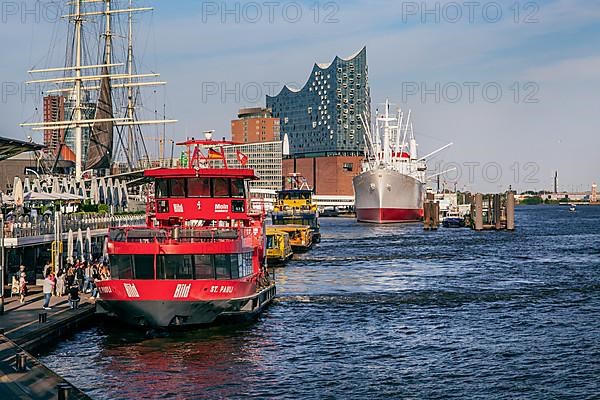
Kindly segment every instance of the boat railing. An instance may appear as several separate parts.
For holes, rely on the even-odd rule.
[[[119,228],[114,228],[109,231],[109,239],[114,242],[141,243],[159,243],[163,244],[182,243],[208,243],[243,240],[245,241],[253,239],[253,228],[247,227],[161,227],[155,228],[151,227],[123,227]]]

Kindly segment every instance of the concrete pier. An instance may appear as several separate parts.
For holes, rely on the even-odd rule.
[[[66,297],[53,297],[50,304],[53,310],[42,310],[43,296],[35,287],[32,294],[27,297],[25,303],[21,304],[16,297],[6,299],[5,314],[0,316],[0,399],[90,399],[85,394],[39,362],[32,354],[54,344],[62,337],[70,335],[93,319],[95,312],[95,304],[85,299],[87,295],[82,295],[79,309],[71,310]]]

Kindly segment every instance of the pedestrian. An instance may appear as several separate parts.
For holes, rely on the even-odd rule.
[[[64,272],[61,268],[57,273],[56,282],[56,295],[59,296],[63,296],[65,293],[65,276]]]
[[[15,276],[18,281],[20,280],[21,276],[22,273],[26,273],[26,267],[24,265],[20,265],[19,269],[20,270],[16,272],[14,276]]]
[[[25,301],[25,297],[27,293],[27,285],[26,274],[25,272],[21,272],[19,280],[19,288],[20,302],[22,305]]]
[[[47,261],[46,262],[43,270],[43,274],[44,278],[46,276],[51,272],[52,272],[52,265],[49,260]]]
[[[75,273],[75,277],[77,281],[77,285],[79,289],[79,291],[83,291],[84,281],[84,268],[83,263],[79,262],[76,265]]]
[[[93,268],[92,264],[88,262],[84,270],[84,285],[83,292],[86,293],[90,293],[92,290],[93,272]]]
[[[72,264],[68,264],[67,267],[66,280],[67,288],[69,288],[74,285],[75,275],[75,270],[73,265]]]
[[[55,285],[55,281],[52,278],[51,274],[48,274],[45,279],[43,285],[44,300],[43,309],[47,310],[51,310],[50,303],[51,298],[52,294],[52,291]]]

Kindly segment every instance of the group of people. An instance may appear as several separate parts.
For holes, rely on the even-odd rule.
[[[79,297],[79,292],[91,294],[92,299],[98,297],[98,291],[95,283],[100,280],[105,280],[110,279],[110,271],[107,265],[98,260],[94,262],[89,262],[78,260],[73,264],[69,263],[65,269],[59,269],[55,274],[49,261],[44,267],[44,277],[43,290],[44,298],[43,309],[50,310],[50,301],[52,296],[63,296],[68,293],[71,300]],[[18,292],[20,296],[20,302],[23,303],[27,294],[27,278],[25,270],[25,266],[21,266],[19,272],[13,276],[13,293]]]

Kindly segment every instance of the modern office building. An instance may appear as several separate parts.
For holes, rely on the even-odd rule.
[[[257,107],[259,108],[243,108],[238,111],[238,119],[231,121],[232,141],[240,143],[252,143],[280,141],[280,122],[279,118],[274,118],[270,109]]]
[[[285,86],[277,96],[267,96],[266,105],[280,121],[282,140],[289,142],[289,152],[283,161],[284,176],[292,172],[299,173],[304,176],[317,195],[342,196],[353,196],[352,178],[361,172],[361,162],[364,156],[364,125],[370,126],[371,116],[366,47],[360,51],[347,59],[336,57],[330,64],[315,64],[306,85],[302,89],[295,91]]]
[[[290,147],[290,158],[330,156],[362,156],[364,152],[363,122],[370,126],[370,91],[368,81],[368,70],[365,48],[347,59],[336,57],[330,64],[315,64],[308,80],[303,88],[296,91],[285,86],[277,96],[267,96],[266,101],[267,108],[271,109],[274,117],[280,118],[281,137],[288,136]]]
[[[65,105],[64,107],[65,100],[64,96],[55,95],[44,96],[43,102],[44,118],[44,122],[55,122],[64,121]],[[64,129],[44,130],[44,145],[46,146],[45,151],[49,154],[56,155],[61,141],[63,139]]]
[[[251,182],[251,187],[260,189],[281,190],[282,186],[282,153],[283,147],[281,141],[266,142],[239,144],[235,144],[223,146],[228,165],[232,167],[242,167],[238,156],[239,152],[249,158],[246,167],[254,169],[256,174],[261,178],[259,180]]]

